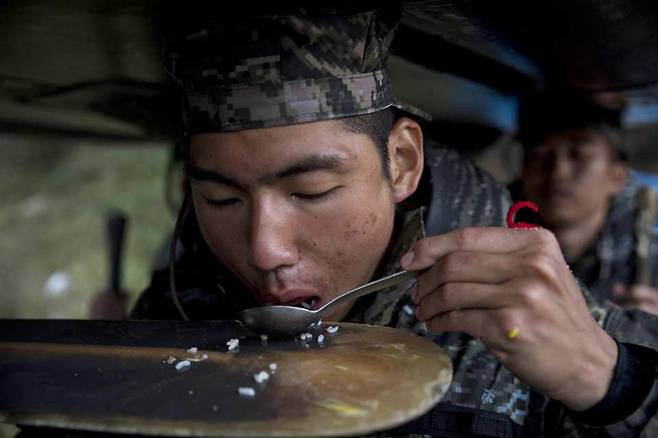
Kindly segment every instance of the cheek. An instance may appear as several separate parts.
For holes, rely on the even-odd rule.
[[[393,209],[389,211],[371,212],[364,211],[360,214],[345,215],[339,220],[333,222],[331,236],[328,243],[324,248],[330,247],[334,249],[326,254],[333,259],[332,263],[345,272],[364,270],[368,271],[375,268],[389,241],[393,226]]]
[[[348,242],[354,240],[375,240],[385,219],[374,212],[370,212],[363,215],[355,216],[349,219],[345,224],[345,228],[342,236],[343,240]]]
[[[213,253],[220,261],[228,266],[235,266],[235,261],[241,257],[241,252],[245,247],[239,218],[229,215],[220,214],[212,208],[195,202],[195,211],[202,236]]]
[[[582,192],[591,194],[593,196],[606,191],[605,189],[610,185],[610,177],[604,164],[597,162],[592,162],[588,163],[583,163],[576,168],[576,180],[580,187]]]
[[[574,211],[590,211],[599,208],[607,202],[612,193],[610,188],[611,184],[609,176],[604,167],[595,162],[581,166],[577,178],[575,178],[572,188],[576,196],[572,202]]]

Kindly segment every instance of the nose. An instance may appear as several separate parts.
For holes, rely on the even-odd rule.
[[[557,150],[551,157],[548,164],[550,169],[550,173],[553,180],[561,180],[569,178],[572,170],[572,164],[570,158],[567,153],[561,150]]]
[[[295,229],[292,216],[283,202],[278,202],[273,199],[255,200],[252,204],[249,228],[249,264],[254,268],[260,271],[273,271],[279,268],[294,265],[298,260],[298,252],[295,241]]]

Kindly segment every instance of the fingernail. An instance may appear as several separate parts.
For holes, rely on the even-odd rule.
[[[415,255],[413,251],[409,251],[401,258],[400,263],[403,268],[405,268],[409,266],[414,261]]]

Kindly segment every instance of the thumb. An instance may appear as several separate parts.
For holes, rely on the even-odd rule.
[[[432,253],[430,250],[432,242],[429,237],[415,243],[400,259],[400,264],[403,269],[410,271],[420,271],[428,268],[434,265],[437,260],[437,255]]]

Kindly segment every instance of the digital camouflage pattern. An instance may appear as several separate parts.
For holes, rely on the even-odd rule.
[[[500,364],[480,341],[460,333],[431,334],[415,316],[415,305],[409,296],[414,282],[379,292],[366,306],[350,316],[352,321],[389,326],[412,331],[442,346],[452,359],[454,376],[450,390],[437,409],[418,420],[397,430],[393,435],[403,434],[438,435],[454,433],[450,425],[442,421],[448,411],[441,409],[441,405],[451,405],[474,410],[467,432],[486,436],[555,436],[572,437],[595,436],[634,437],[642,431],[646,436],[657,431],[654,405],[658,400],[658,381],[654,381],[653,386],[643,405],[623,421],[604,427],[590,427],[573,420],[564,407],[533,390]],[[490,178],[454,151],[435,147],[425,153],[429,172],[432,176],[431,202],[427,205],[407,213],[395,245],[391,248],[383,275],[400,271],[399,260],[415,241],[425,236],[427,230],[433,230],[432,234],[443,233],[460,227],[477,226],[505,226],[505,214],[510,205],[509,195]],[[658,329],[655,318],[641,312],[628,312],[593,297],[587,289],[582,288],[592,317],[619,342],[628,343],[656,351],[658,347]],[[547,424],[548,411],[559,412],[560,423]]]
[[[637,255],[636,251],[637,241],[635,224],[639,209],[636,195],[641,186],[634,179],[629,179],[623,190],[613,198],[603,227],[595,241],[580,259],[571,264],[575,276],[581,280],[591,291],[596,296],[603,299],[611,299],[614,284],[630,285],[635,283]],[[658,289],[658,247],[655,240],[649,249],[650,258],[653,262],[653,271],[650,285]]]
[[[497,437],[534,436],[637,436],[643,429],[646,436],[656,430],[655,405],[658,401],[658,387],[656,383],[643,405],[623,421],[606,427],[587,427],[571,419],[562,404],[551,401],[522,382],[496,360],[480,341],[460,333],[431,334],[415,317],[415,306],[410,297],[411,282],[360,299],[345,320],[388,326],[412,331],[431,340],[444,348],[452,359],[454,372],[453,383],[445,399],[426,415],[393,431],[384,432],[384,436],[489,436]],[[401,224],[379,276],[399,270],[398,261],[412,243],[421,238],[430,230],[432,234],[466,226],[503,226],[510,199],[507,191],[453,150],[433,146],[426,149],[426,167],[420,189],[412,203],[399,213]],[[231,318],[235,310],[252,304],[241,304],[239,292],[233,293],[228,282],[220,289],[216,284],[223,281],[209,252],[205,251],[200,234],[196,231],[187,236],[185,244],[186,253],[177,263],[179,295],[188,314],[194,319]],[[584,291],[592,315],[599,324],[619,341],[644,347],[654,355],[658,349],[658,327],[654,318],[640,312],[626,312],[616,307],[601,304]],[[152,319],[179,319],[170,296],[167,274],[165,270],[154,275],[151,287],[142,295],[133,312],[133,317]]]
[[[410,107],[399,104],[394,100],[387,65],[387,56],[397,23],[384,19],[376,10],[351,15],[295,16],[267,16],[248,20],[215,21],[193,32],[168,38],[164,45],[164,60],[167,71],[183,89],[185,126],[188,134],[260,128],[331,119],[370,113],[393,106],[422,115]]]
[[[182,86],[185,96],[185,117],[188,134],[258,128],[331,119],[368,113],[395,105],[386,68],[386,58],[396,25],[373,11],[345,16],[269,16],[244,22],[215,22],[196,31],[168,39],[165,45],[165,63],[170,75]],[[516,378],[491,355],[480,341],[461,333],[431,334],[415,317],[415,307],[409,295],[412,282],[359,299],[346,319],[352,321],[389,326],[412,331],[442,346],[453,359],[454,378],[450,390],[443,401],[427,414],[384,435],[479,436],[502,437],[530,436],[635,436],[653,426],[658,393],[656,384],[642,406],[623,421],[606,427],[588,428],[569,415],[561,404],[549,400]],[[511,203],[508,192],[455,151],[434,146],[426,147],[426,167],[418,192],[398,210],[395,237],[379,276],[399,270],[398,260],[413,242],[427,234],[436,234],[467,226],[504,226],[506,211]],[[209,251],[191,213],[181,236],[184,252],[176,262],[176,280],[181,303],[192,320],[232,318],[235,311],[254,305]],[[587,295],[591,313],[595,319],[619,341],[646,347],[654,359],[658,349],[655,319],[642,320],[643,316],[604,306]],[[131,316],[148,319],[179,319],[171,297],[167,269],[155,273],[150,287],[139,299]]]

